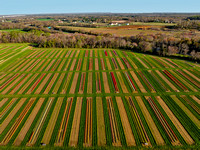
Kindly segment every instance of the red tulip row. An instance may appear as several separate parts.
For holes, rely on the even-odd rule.
[[[115,55],[115,56],[119,56],[118,55],[114,49],[113,52]]]
[[[93,68],[93,59],[91,57],[89,60],[89,70],[92,70]]]
[[[172,143],[172,144],[177,142],[178,140],[178,139],[172,128],[171,128],[166,119],[163,115],[161,111],[159,109],[154,101],[151,97],[148,97],[147,100],[153,110],[156,115],[156,116],[160,122],[166,132]]]
[[[59,64],[61,60],[60,58],[56,63],[51,70],[52,71],[54,71],[57,67]]]
[[[88,56],[89,51],[87,50],[86,49],[85,56],[85,57],[89,57]]]
[[[188,91],[188,89],[179,81],[166,70],[162,71],[174,82],[180,87],[184,90]]]
[[[182,73],[184,72],[180,70],[176,70],[187,79],[194,84],[199,88],[200,88],[200,84],[194,80],[184,73]]]
[[[11,128],[10,129],[7,133],[3,140],[2,139],[1,143],[6,144],[9,142],[15,132],[19,126],[20,124],[23,120],[26,115],[34,102],[36,98],[32,98],[34,99],[29,100],[27,104],[18,117],[15,121]]]
[[[108,56],[107,52],[108,51],[104,50],[105,56]]]
[[[2,89],[12,81],[20,74],[17,74],[12,77],[1,86],[0,87],[0,91]]]
[[[102,70],[105,70],[105,67],[104,60],[105,59],[101,58],[101,62]]]
[[[147,146],[150,145],[150,141],[148,137],[147,133],[145,129],[139,114],[133,101],[131,97],[129,96],[130,97],[126,97],[131,114],[132,117],[138,133],[141,143],[146,146],[147,144]]]
[[[122,58],[128,69],[132,68],[131,67],[129,63],[126,58]]]
[[[141,71],[138,71],[138,73],[142,79],[149,89],[150,91],[155,92],[157,91],[155,89],[145,76]]]
[[[85,83],[86,73],[85,72],[81,74],[81,79],[79,88],[79,92],[82,93],[84,91]]]
[[[82,62],[82,58],[80,58],[78,62],[76,70],[80,70],[81,68]]]
[[[84,146],[87,147],[92,146],[92,134],[93,136],[92,131],[92,98],[87,98],[86,111],[85,127],[84,142]]]
[[[62,119],[59,130],[57,138],[55,145],[59,146],[63,146],[62,145],[64,141],[65,136],[68,124],[70,114],[73,100],[72,96],[71,98],[68,98],[67,101],[66,105]]]
[[[123,73],[125,74],[126,78],[127,79],[130,86],[133,91],[137,91],[137,90],[132,80],[127,72]]]
[[[114,65],[115,69],[119,69],[118,68],[117,64],[114,58],[111,58]]]
[[[121,145],[120,138],[119,129],[118,127],[116,115],[114,109],[113,102],[111,97],[107,97],[106,99],[107,103],[107,107],[109,116],[110,124],[112,136],[112,145],[115,146],[119,146]]]
[[[116,93],[119,93],[119,88],[118,88],[116,80],[113,72],[110,72],[110,73],[112,80],[115,90]]]
[[[32,86],[31,93],[33,91],[42,79],[45,75],[45,72],[37,81],[33,87]]]
[[[100,76],[99,72],[96,72],[96,92],[99,93],[101,92],[101,83]]]

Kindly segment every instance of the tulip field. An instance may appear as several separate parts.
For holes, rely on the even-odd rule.
[[[142,149],[155,148],[159,149],[166,148],[196,148],[200,147],[200,64],[178,59],[174,59],[132,52],[128,50],[98,49],[44,48],[36,48],[23,44],[0,44],[0,149],[9,147],[38,148],[83,148],[88,149],[92,148],[101,149],[102,147],[106,149],[121,148],[137,148]]]

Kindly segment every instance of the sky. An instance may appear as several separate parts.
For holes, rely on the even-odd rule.
[[[101,12],[122,13],[141,13],[164,12],[200,12],[200,0],[145,0],[0,0],[0,15],[21,14],[30,14],[53,13],[82,13]]]

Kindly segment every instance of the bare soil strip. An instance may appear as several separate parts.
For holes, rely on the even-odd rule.
[[[56,80],[59,74],[60,73],[55,73],[53,77],[46,88],[43,94],[48,94]]]
[[[130,71],[131,74],[133,78],[136,82],[141,92],[146,93],[147,93],[147,92],[143,86],[138,78],[134,72],[135,71]]]
[[[104,59],[103,58],[99,59],[101,60],[101,66],[102,70],[105,70],[105,66]]]
[[[134,62],[128,57],[127,58],[131,64],[132,64],[135,69],[139,69],[138,68]]]
[[[127,146],[136,146],[136,144],[132,131],[127,115],[126,111],[125,110],[124,105],[122,101],[121,97],[116,97],[116,100],[120,115],[120,116],[122,123],[125,136],[126,140]]]
[[[3,131],[7,126],[18,111],[24,103],[25,102],[27,98],[23,98],[19,100],[19,101],[13,109],[2,123],[1,125],[0,123],[0,135]]]
[[[182,70],[187,73],[189,75],[195,79],[199,82],[200,82],[200,78],[197,77],[193,74],[187,70],[185,69]]]
[[[177,97],[175,95],[171,95],[171,97],[179,106],[186,114],[194,123],[200,130],[200,122],[191,112]]]
[[[29,66],[36,60],[34,59],[29,62],[20,70],[18,71],[23,71],[29,67]]]
[[[194,141],[193,140],[185,129],[176,117],[168,107],[165,103],[160,96],[156,96],[156,98],[159,103],[162,107],[168,116],[175,126],[176,128],[187,143],[188,144],[194,144]]]
[[[101,86],[100,73],[99,72],[95,72],[95,76],[96,86],[96,93],[101,93]]]
[[[70,68],[70,71],[73,71],[75,66],[76,62],[77,59],[73,59],[73,61]]]
[[[31,71],[35,72],[42,64],[44,64],[45,59],[43,59],[40,63],[36,65],[36,67]]]
[[[14,76],[10,77],[8,75],[8,79],[6,78],[5,77],[6,82],[0,86],[0,90],[1,90],[6,87],[9,83],[16,79],[17,76],[18,78],[19,74],[15,74]]]
[[[75,56],[75,57],[79,57],[78,56],[80,52],[80,50],[77,50]]]
[[[88,75],[88,82],[87,89],[87,93],[92,94],[92,82],[93,84],[92,76],[92,72],[89,72]]]
[[[23,109],[19,116],[18,117],[15,121],[11,128],[9,130],[6,135],[1,142],[0,146],[1,145],[5,145],[8,144],[8,143],[12,137],[15,132],[18,128],[21,123],[26,115],[30,109],[33,103],[35,102],[36,98],[31,98]]]
[[[174,91],[179,92],[179,90],[166,78],[162,73],[161,74],[159,70],[155,70],[158,75],[171,87]]]
[[[5,98],[1,100],[0,103],[0,108],[7,102],[8,98]]]
[[[104,117],[103,108],[102,99],[101,97],[97,97],[96,100],[97,120],[97,134],[98,140],[97,138],[98,142],[97,141],[98,145],[99,146],[105,146],[106,144],[106,137],[105,128]]]
[[[53,59],[53,61],[52,59],[46,68],[45,71],[49,71],[49,70],[55,61],[55,59]]]
[[[93,50],[90,50],[90,57],[93,57]]]
[[[53,144],[56,146],[62,146],[64,141],[67,128],[70,114],[73,100],[72,96],[71,98],[70,96],[67,100],[66,106],[64,112],[62,120],[60,126],[57,138],[56,137],[56,142]]]
[[[89,58],[89,70],[93,70],[93,58]]]
[[[70,58],[72,58],[74,56],[75,50],[72,50],[71,55],[70,53]]]
[[[35,94],[39,94],[49,79],[51,77],[52,73],[49,73],[45,78],[41,84],[40,85],[35,92]]]
[[[27,142],[26,146],[31,146],[35,144],[35,142],[36,142],[41,130],[44,123],[48,114],[54,99],[54,97],[50,97],[48,100],[47,104],[46,104],[44,109],[38,120],[36,125],[32,132],[31,137],[29,139],[28,144]]]
[[[30,82],[34,82],[33,81],[38,75],[38,73],[36,73],[26,84],[22,87],[18,93],[18,94],[22,94],[26,89],[27,87],[28,89],[28,86],[32,83]]]
[[[53,111],[51,115],[51,117],[44,133],[44,135],[42,139],[41,143],[48,144],[49,144],[51,138],[56,122],[60,109],[61,108],[64,97],[60,97],[58,98]]]
[[[61,73],[61,74],[57,82],[56,83],[56,84],[52,92],[52,94],[57,94],[58,90],[59,90],[60,86],[63,81],[65,74],[66,73]]]
[[[26,121],[24,125],[20,131],[13,144],[15,146],[19,146],[23,140],[29,129],[37,114],[40,109],[40,108],[42,105],[45,99],[46,98],[40,98],[34,108],[30,115]]]
[[[114,57],[113,56],[111,52],[111,50],[109,50],[107,51],[110,57]]]
[[[122,77],[120,72],[116,72],[117,76],[119,80],[119,82],[121,86],[123,93],[129,93],[125,84]]]
[[[102,72],[103,78],[104,87],[105,93],[110,93],[110,89],[109,86],[106,72]]]
[[[166,61],[167,60],[161,59],[163,62],[172,68],[176,68],[175,67]]]
[[[146,68],[149,68],[141,59],[137,57],[137,58],[142,65]]]
[[[125,69],[125,68],[122,62],[118,56],[116,59],[118,63],[120,66],[120,67],[122,70]]]
[[[55,71],[58,65],[60,64],[61,60],[62,59],[58,59],[54,65],[53,66],[51,70],[51,71]]]
[[[116,116],[113,104],[112,98],[110,97],[106,97],[107,106],[109,117],[111,130],[112,136],[112,145],[115,146],[121,146],[121,142],[120,138],[119,129]]]
[[[70,72],[66,75],[68,76],[64,79],[63,83],[64,81],[64,84],[62,88],[61,94],[65,94],[69,85],[72,75],[72,72]]]
[[[42,59],[37,59],[26,71],[28,72],[38,64],[38,62]]]
[[[106,58],[106,62],[108,69],[108,70],[112,70],[111,64],[110,63],[109,58]]]
[[[82,65],[82,59],[81,57],[78,61],[77,67],[76,70],[79,71]]]
[[[64,59],[63,59],[57,70],[57,71],[61,71],[62,68],[66,60]]]
[[[197,90],[189,83],[185,81],[182,77],[178,76],[179,75],[172,70],[169,71],[174,75],[176,76],[174,77],[177,77],[181,82],[192,90],[192,91],[197,92]],[[187,90],[186,91],[187,93]]]
[[[8,86],[7,87],[7,88],[2,91],[1,94],[3,94],[3,95],[7,93],[11,88],[13,88],[16,83],[22,79],[25,75],[26,74],[23,74],[21,75],[14,81]]]
[[[73,94],[74,94],[76,89],[77,82],[79,74],[79,72],[75,72],[74,78],[72,82],[70,92],[68,93]]]
[[[62,50],[60,50],[55,57],[56,58],[58,58],[62,52]]]
[[[135,97],[137,102],[138,103],[143,114],[148,125],[153,136],[155,140],[157,145],[165,145],[165,143],[156,125],[147,109],[140,96],[137,96]]]
[[[199,99],[193,95],[190,95],[190,97],[194,100],[199,104],[200,104],[200,99]]]
[[[79,88],[79,94],[82,94],[84,92],[85,84],[86,76],[86,72],[82,72],[81,74],[81,78]]]
[[[71,59],[68,59],[68,61],[64,68],[64,70],[65,72],[68,68],[71,61]]]
[[[29,77],[33,74],[28,74],[19,84],[15,86],[15,88],[8,94],[14,94],[24,83],[24,81],[25,83],[28,78],[29,80]]]
[[[69,146],[73,146],[73,147],[77,146],[78,142],[79,130],[81,115],[82,101],[83,98],[82,97],[78,97],[76,103],[76,105],[73,119],[71,131],[69,142]]]
[[[95,58],[95,70],[99,70],[98,58]]]
[[[65,59],[66,58],[70,55],[71,51],[72,50],[68,50],[67,54],[65,55]]]
[[[43,71],[43,70],[47,65],[48,63],[49,65],[50,59],[49,59],[47,60],[46,60],[44,64],[42,66],[39,71]]]
[[[92,134],[93,136],[92,131],[92,123],[93,125],[92,119],[93,115],[92,117],[92,97],[87,97],[86,108],[86,115],[85,128],[84,141],[83,146],[87,147],[91,147],[92,145]]]

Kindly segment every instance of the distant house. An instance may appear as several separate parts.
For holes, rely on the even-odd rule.
[[[117,25],[119,24],[115,22],[115,24],[114,22],[113,22],[108,25],[114,26],[112,25]]]

